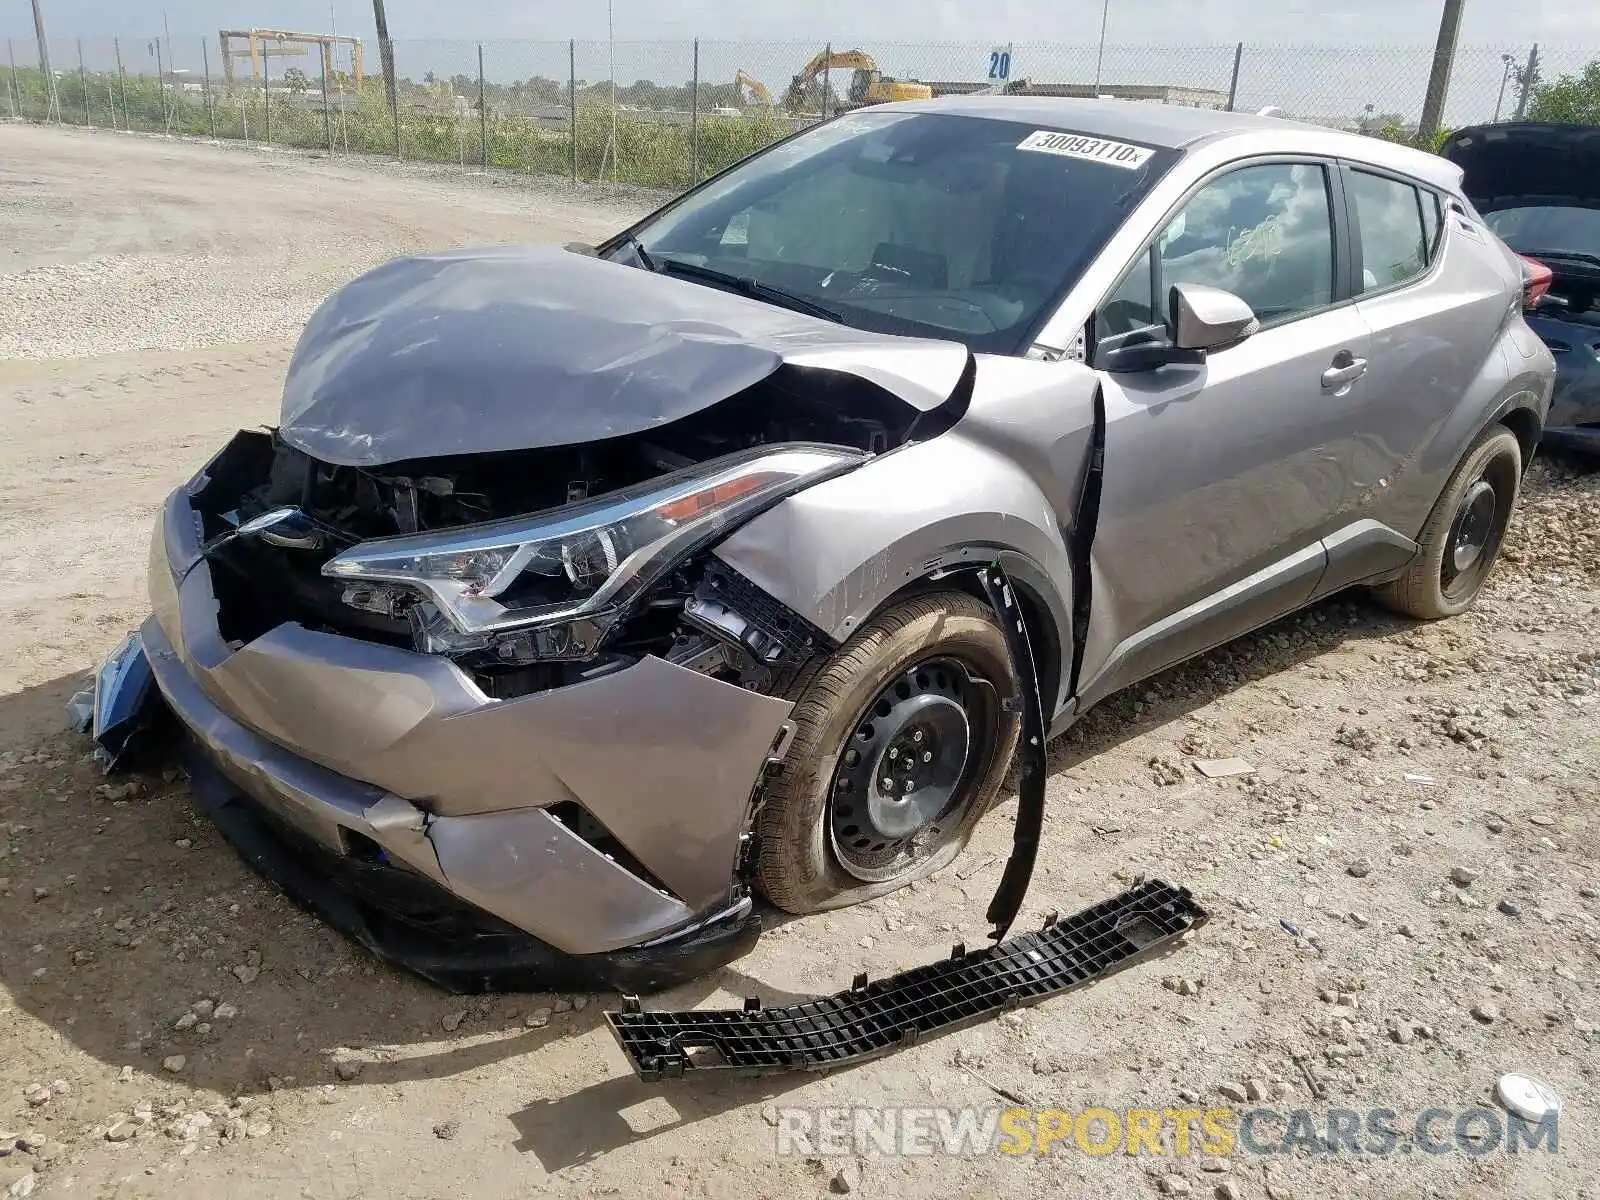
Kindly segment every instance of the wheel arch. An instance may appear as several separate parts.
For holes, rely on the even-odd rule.
[[[1517,438],[1521,450],[1522,468],[1525,473],[1535,454],[1543,431],[1543,423],[1537,411],[1530,404],[1522,403],[1510,408],[1499,418],[1499,422],[1511,431]]]
[[[956,590],[986,604],[990,601],[978,578],[978,567],[998,560],[1011,582],[1020,606],[1035,664],[1041,695],[1058,703],[1066,682],[1072,648],[1069,630],[1058,625],[1045,591],[1050,587],[1035,564],[1014,551],[975,547],[981,554],[972,555],[972,569],[958,568],[930,573],[910,581],[884,598],[867,619],[909,597],[937,590]]]
[[[952,431],[930,441],[890,453],[856,470],[795,495],[729,535],[714,551],[720,559],[841,644],[887,605],[929,587],[957,588],[987,603],[975,569],[998,560],[1012,580],[1021,600],[1049,720],[1065,702],[1072,668],[1072,620],[1075,600],[1073,556],[1049,502],[1031,478],[1011,460]]]

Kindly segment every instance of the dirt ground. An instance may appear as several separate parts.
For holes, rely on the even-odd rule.
[[[1600,477],[1572,464],[1536,464],[1508,553],[1476,611],[1442,625],[1412,626],[1345,596],[1116,697],[1053,747],[1045,844],[1021,929],[1112,893],[1141,871],[1190,886],[1214,919],[1173,953],[1070,996],[830,1077],[638,1084],[603,1026],[608,996],[455,998],[383,966],[300,911],[247,869],[194,807],[181,781],[107,785],[64,723],[66,698],[143,613],[148,530],[157,503],[237,427],[270,422],[295,330],[323,294],[361,269],[402,251],[479,242],[589,238],[619,226],[638,203],[596,193],[115,135],[0,126],[0,959],[0,1195],[312,1198],[656,1194],[715,1197],[974,1195],[1600,1197],[1594,1113],[1600,1098],[1600,806]],[[1558,1153],[1233,1154],[1226,1158],[1085,1153],[1069,1140],[1048,1156],[778,1154],[780,1107],[1011,1105],[1167,1109],[1232,1103],[1225,1088],[1280,1110],[1394,1109],[1404,1130],[1421,1110],[1475,1108],[1509,1069],[1535,1073],[1564,1097]],[[982,911],[1008,847],[1010,803],[983,825],[970,852],[936,879],[867,907],[780,925],[735,966],[654,1003],[721,1007],[753,993],[772,1004],[941,956],[954,940],[983,941]],[[1206,781],[1193,759],[1241,755],[1256,774]]]

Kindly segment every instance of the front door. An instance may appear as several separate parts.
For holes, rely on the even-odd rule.
[[[1096,319],[1097,349],[1156,326],[1155,336],[1166,336],[1163,298],[1174,283],[1206,284],[1246,299],[1264,326],[1259,333],[1195,366],[1170,366],[1142,373],[1102,373],[1107,434],[1101,500],[1093,551],[1093,613],[1079,681],[1085,703],[1259,625],[1308,601],[1326,563],[1320,540],[1345,493],[1343,459],[1348,455],[1352,413],[1362,393],[1369,345],[1368,327],[1346,293],[1339,257],[1333,167],[1320,161],[1260,161],[1229,169],[1200,188],[1133,267]]]

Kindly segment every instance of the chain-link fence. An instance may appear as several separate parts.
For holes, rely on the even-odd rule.
[[[380,66],[384,49],[351,38],[302,41],[267,38],[52,39],[45,73],[34,38],[13,36],[0,63],[0,117],[180,136],[239,140],[343,154],[375,154],[456,166],[463,171],[508,170],[679,190],[830,112],[876,100],[994,90],[1058,96],[1096,96],[1254,112],[1269,107],[1303,120],[1395,138],[1415,138],[1433,59],[1432,47],[1110,46],[1054,44],[872,43],[868,54],[850,43],[521,41],[391,43],[395,79],[391,96]],[[1459,48],[1442,117],[1445,128],[1516,117],[1542,81],[1581,71],[1600,48],[1511,46]]]

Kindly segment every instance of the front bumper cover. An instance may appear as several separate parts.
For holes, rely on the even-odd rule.
[[[153,538],[149,580],[154,613],[140,631],[156,685],[199,753],[213,814],[252,860],[372,949],[452,987],[553,985],[559,975],[588,975],[591,985],[638,977],[650,988],[701,973],[747,949],[756,929],[735,877],[753,787],[790,711],[791,703],[755,694],[651,657],[591,681],[508,701],[492,700],[448,660],[284,624],[240,647],[226,643],[186,491],[171,497]],[[510,965],[497,973],[471,961],[447,973],[417,947],[374,935],[374,895],[365,894],[364,926],[339,915],[320,882],[347,894],[352,873],[371,883],[373,860],[398,879],[524,938]],[[615,854],[560,819],[560,808],[577,805],[625,849]],[[309,875],[289,861],[321,862]],[[587,965],[566,972],[568,958]],[[446,958],[461,948],[435,947]]]
[[[654,944],[599,954],[569,955],[465,902],[425,876],[382,859],[336,853],[278,818],[231,783],[195,740],[186,744],[185,762],[196,794],[218,827],[249,864],[304,907],[382,959],[456,993],[613,990],[652,993],[698,977],[748,953],[760,935],[760,919],[747,899],[681,935]]]

